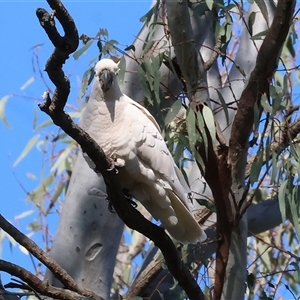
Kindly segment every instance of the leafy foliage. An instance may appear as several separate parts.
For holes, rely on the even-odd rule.
[[[295,67],[299,62],[297,48],[299,46],[296,22],[291,28],[289,36],[283,49],[278,69],[270,83],[270,95],[263,95],[261,101],[254,111],[254,123],[251,146],[248,156],[249,166],[245,184],[249,187],[248,196],[249,203],[256,203],[277,195],[283,221],[283,225],[248,239],[248,272],[246,293],[249,299],[274,299],[285,291],[294,298],[300,293],[298,281],[300,276],[298,243],[300,235],[299,214],[299,186],[300,159],[299,136],[291,137],[287,126],[298,118],[291,112],[297,105],[296,89],[299,89],[299,70]],[[138,72],[139,84],[144,93],[147,107],[156,118],[164,130],[166,142],[176,162],[188,179],[189,171],[186,166],[189,161],[197,161],[203,172],[205,168],[203,160],[196,148],[202,145],[207,153],[209,140],[216,144],[216,129],[214,116],[219,112],[205,105],[196,113],[187,107],[184,87],[180,95],[162,93],[160,68],[166,65],[172,73],[176,74],[176,68],[167,43],[160,43],[154,37],[156,27],[166,25],[158,20],[158,4],[140,19],[149,25],[149,33],[144,42],[142,56],[137,58],[139,65]],[[34,204],[40,219],[27,225],[34,232],[40,232],[45,240],[46,251],[52,241],[48,233],[43,228],[49,215],[58,211],[66,193],[76,156],[79,150],[77,145],[63,133],[53,129],[51,120],[34,127],[38,133],[31,138],[14,164],[15,166],[22,161],[33,147],[37,147],[44,155],[44,164],[40,167],[43,171],[36,188],[28,194],[28,200]],[[211,1],[204,1],[194,8],[192,13],[202,15],[211,10],[214,16],[214,30],[216,39],[221,39],[220,54],[218,60],[220,71],[227,80],[238,48],[233,36],[234,30],[235,11],[239,8],[238,4],[221,4]],[[149,243],[137,233],[126,227],[120,249],[123,256],[118,267],[123,272],[116,274],[113,287],[115,296],[125,291],[131,284],[149,248]],[[82,55],[94,47],[98,50],[95,58],[91,61],[82,77],[81,87],[78,96],[80,105],[88,96],[89,88],[94,76],[93,67],[100,58],[106,56],[115,56],[118,52],[117,41],[108,38],[108,31],[101,28],[94,38],[82,34],[83,46],[72,55],[75,60],[81,59]],[[215,262],[213,256],[204,263],[187,261],[194,273],[199,276],[199,284],[204,286],[208,299],[211,295],[211,286],[213,282],[211,275]],[[219,98],[213,100],[224,113],[227,125],[230,127],[229,106],[222,94],[222,88],[212,86]],[[246,22],[253,41],[265,38],[266,30],[253,35],[252,28],[256,21],[256,12],[252,12]],[[4,108],[9,96],[0,99],[0,118],[8,128],[9,124],[5,118]],[[264,1],[255,1],[267,23],[269,23],[267,9]],[[175,282],[171,292],[178,298],[183,300],[186,296]],[[214,204],[201,197],[198,202],[215,212]],[[122,58],[119,64],[120,69],[119,78],[123,81],[126,65]],[[79,118],[83,109],[83,104],[69,114],[74,118]],[[27,211],[17,217],[21,219],[33,212]],[[6,235],[0,230],[0,243]],[[135,51],[134,46],[128,46],[126,51]],[[9,236],[12,247],[15,242]],[[186,249],[182,248],[183,257]],[[243,15],[238,16],[243,19]]]

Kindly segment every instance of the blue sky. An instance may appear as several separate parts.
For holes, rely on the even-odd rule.
[[[26,173],[30,172],[39,177],[42,157],[40,152],[34,148],[15,168],[13,164],[31,137],[37,134],[33,129],[33,113],[41,99],[40,97],[45,90],[45,86],[39,77],[24,89],[20,89],[27,81],[35,75],[32,65],[33,52],[31,47],[42,44],[39,50],[40,65],[43,67],[53,48],[44,31],[39,24],[35,11],[39,6],[49,10],[49,6],[46,1],[0,1],[0,20],[1,28],[0,32],[1,48],[0,61],[1,65],[0,72],[1,83],[0,88],[0,99],[7,95],[14,95],[8,100],[5,110],[5,115],[12,128],[8,129],[0,120],[0,134],[1,138],[0,155],[1,159],[0,178],[1,197],[0,202],[0,213],[26,234],[30,232],[26,229],[26,225],[34,220],[34,214],[19,220],[15,217],[33,208],[31,203],[26,202],[26,192],[30,192],[37,186],[38,182],[27,177]],[[132,43],[142,24],[139,20],[149,9],[151,0],[127,1],[62,1],[74,19],[80,34],[84,33],[93,37],[101,27],[108,29],[110,39],[115,39],[120,43],[119,48],[123,49]],[[87,68],[87,64],[93,57],[92,53],[87,53],[83,59],[76,63],[72,57],[65,69],[67,74],[71,74],[71,82],[73,89],[73,102],[76,97],[81,77]],[[4,241],[2,245],[1,258],[19,264],[32,271],[33,269],[29,257],[24,255],[17,247],[10,248],[8,242]],[[38,123],[48,119],[48,117],[37,109],[38,115]],[[1,273],[2,281],[6,284],[10,277]]]

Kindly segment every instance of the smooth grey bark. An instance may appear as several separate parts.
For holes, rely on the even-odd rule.
[[[245,294],[244,287],[244,283],[246,282],[247,270],[247,240],[248,224],[246,219],[248,214],[247,210],[240,220],[238,226],[234,227],[231,233],[231,238],[228,262],[227,262],[225,279],[222,294],[222,299],[243,299]],[[248,57],[250,53],[257,53],[263,41],[255,44],[251,39],[248,29],[244,26],[242,31],[241,42],[237,54],[234,67],[231,70],[228,79],[228,83],[231,86],[232,98],[239,99],[243,90],[244,86],[241,76],[243,76],[236,66],[237,63],[241,68],[242,66],[247,81],[255,65],[257,55],[253,55],[256,59],[251,61]],[[237,183],[233,175],[232,178],[232,190],[235,194],[237,205],[241,199],[241,195],[244,191],[243,187],[245,180],[245,169],[238,172],[240,175]],[[253,35],[267,29],[268,25],[265,20],[262,14],[256,13],[256,21],[253,25]],[[274,9],[267,0],[266,5],[268,9],[268,20],[273,19]],[[253,11],[257,11],[258,7],[254,2],[247,13],[245,20],[248,24],[248,18]],[[244,165],[246,167],[248,149],[245,150]],[[238,188],[239,184],[241,184],[243,188]],[[232,128],[228,127],[227,131]]]
[[[108,207],[106,189],[104,182],[101,176],[97,174],[89,167],[81,153],[79,153],[72,175],[69,187],[61,213],[59,223],[50,253],[50,256],[66,270],[80,286],[88,288],[98,294],[105,299],[109,299],[113,273],[116,256],[123,230],[123,223],[117,215],[108,211]],[[48,269],[44,279],[54,286],[62,286]]]

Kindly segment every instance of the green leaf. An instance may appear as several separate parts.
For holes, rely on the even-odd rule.
[[[212,10],[214,2],[213,0],[205,0],[205,2],[209,10]]]
[[[266,5],[265,0],[255,0],[255,2],[261,11],[262,14],[264,18],[265,19],[267,24],[269,25],[268,14],[268,10]]]
[[[94,40],[91,40],[87,42],[83,47],[78,50],[73,54],[73,58],[76,60],[93,44]]]
[[[298,188],[297,186],[293,186],[293,189],[291,193],[289,190],[289,203],[291,215],[292,218],[290,220],[294,226],[299,239],[300,237],[300,229],[298,211],[299,211],[297,205],[296,206],[296,202],[298,199],[297,195],[298,193]]]
[[[203,199],[199,199],[195,198],[195,199],[199,205],[205,206],[206,207],[212,212],[216,212],[216,209],[215,204],[207,200],[202,198]]]
[[[58,198],[61,194],[63,191],[65,187],[65,183],[64,182],[60,182],[57,187],[56,186],[55,192],[50,201],[51,205],[52,205],[56,202]]]
[[[53,121],[50,119],[46,121],[35,127],[34,130],[39,130],[45,127],[49,126],[53,124]]]
[[[25,156],[26,158],[26,156],[35,144],[36,144],[40,137],[40,134],[38,134],[36,135],[29,140],[31,141],[29,141],[20,155],[14,163],[13,166],[14,168]]]
[[[268,32],[268,30],[263,30],[265,31],[262,31],[254,35],[249,39],[254,40],[262,40],[263,38],[264,37],[265,37]]]
[[[159,70],[161,65],[162,60],[159,54],[158,56],[152,57],[151,70],[151,74],[153,78],[153,89],[156,101],[155,104],[158,105],[160,104],[160,79],[161,79]]]
[[[27,225],[27,229],[36,232],[40,230],[41,230],[42,227],[40,223],[36,221],[34,222],[32,222]]]
[[[72,144],[60,152],[60,154],[58,158],[54,164],[51,168],[50,171],[53,172],[57,169],[57,173],[60,174],[64,171],[65,167],[65,161],[68,157],[69,156],[71,151],[74,149],[74,145]]]
[[[141,66],[138,70],[138,72],[139,82],[144,94],[145,98],[151,103],[152,99],[151,100],[151,95],[148,81],[147,80],[146,75],[143,69],[142,68],[142,64]]]
[[[221,93],[216,89],[216,91],[218,95],[220,101],[225,115],[227,125],[229,125],[229,116],[227,104],[223,97]]]
[[[283,96],[283,91],[282,87],[281,87],[277,85],[270,85],[270,95],[272,99],[272,115],[274,116],[280,109]]]
[[[286,219],[286,189],[288,182],[288,180],[285,180],[280,186],[279,188],[278,195],[279,206],[281,214],[283,221],[287,220]]]
[[[39,206],[45,195],[48,193],[47,188],[53,182],[55,178],[56,177],[52,175],[54,174],[50,174],[47,178],[42,181],[42,182],[38,187],[28,194],[28,199],[30,200],[34,203]]]
[[[256,154],[256,159],[252,164],[249,178],[250,182],[251,186],[252,185],[257,182],[258,179],[262,168],[263,162],[263,157],[264,151],[261,150],[257,156]]]
[[[198,142],[198,137],[196,133],[196,120],[194,111],[190,108],[188,108],[187,111],[186,122],[188,135],[189,137],[190,149],[193,155],[195,156],[195,147],[197,140]]]
[[[275,151],[272,154],[272,172],[270,182],[270,184],[274,184],[275,183],[275,179],[277,174],[277,155]]]
[[[263,108],[266,113],[272,113],[272,108],[266,95],[264,93],[261,97],[261,104]]]
[[[125,270],[123,270],[122,279],[123,282],[127,285],[129,285],[130,280],[131,276],[131,264],[127,264],[125,267]]]
[[[205,154],[207,158],[208,152],[208,140],[205,127],[206,125],[202,114],[199,110],[197,113],[197,119],[198,127],[201,133],[203,145],[205,150]]]
[[[251,12],[251,13],[248,19],[248,23],[249,33],[251,37],[253,33],[253,26],[255,22],[256,14],[256,12],[255,11]]]
[[[35,104],[34,109],[33,124],[33,129],[35,129],[36,128],[38,119],[37,107]]]
[[[184,151],[184,145],[182,143],[178,143],[176,146],[174,156],[175,165],[176,164],[178,165],[182,158]]]
[[[260,108],[257,103],[256,101],[254,104],[253,110],[254,108],[254,128],[257,129],[259,125],[261,115]]]
[[[214,145],[216,141],[216,134],[215,123],[214,116],[212,111],[208,106],[204,105],[203,108],[202,113],[204,120],[205,123],[211,136],[212,142]]]
[[[142,53],[142,57],[150,51],[148,50],[151,50],[155,42],[156,44],[156,41],[152,40],[150,41],[146,42],[145,41]]]
[[[30,78],[23,84],[23,86],[19,89],[21,90],[25,90],[28,86],[34,82],[36,78],[34,76]]]
[[[167,126],[170,122],[174,121],[173,120],[179,112],[182,106],[182,104],[180,100],[176,100],[172,105],[169,110],[165,118],[165,123]]]
[[[30,211],[26,211],[16,216],[15,215],[15,219],[19,220],[20,219],[24,218],[34,213],[36,211],[32,210],[28,210]]]
[[[194,156],[197,163],[200,165],[201,171],[205,172],[205,166],[204,162],[202,158],[198,152],[199,151],[195,151],[195,156]]]
[[[145,22],[147,24],[149,23],[152,17],[155,13],[157,13],[159,2],[155,2],[157,3],[144,15],[140,18],[140,22]]]
[[[11,128],[10,124],[8,122],[5,117],[5,106],[7,102],[10,97],[11,96],[4,96],[0,101],[0,118],[6,127]]]
[[[108,30],[105,28],[100,28],[99,32],[98,32],[97,36],[101,35],[105,37],[108,37]]]
[[[203,2],[202,2],[198,4],[194,7],[193,5],[192,8],[193,12],[199,16],[205,15],[203,14],[210,9],[208,8],[207,3]]]
[[[82,78],[82,82],[80,90],[79,97],[80,99],[85,95],[87,88],[92,81],[94,77],[94,68],[89,68],[91,69],[86,70],[83,75]]]

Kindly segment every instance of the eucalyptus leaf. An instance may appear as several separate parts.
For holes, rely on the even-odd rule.
[[[281,214],[283,220],[286,220],[286,194],[287,190],[286,190],[288,182],[288,179],[287,179],[282,183],[281,184],[279,188],[278,195],[279,207]]]
[[[39,125],[34,128],[35,131],[36,129],[36,131],[49,126],[52,125],[53,125],[53,123],[52,119],[49,119],[45,121]]]
[[[20,214],[16,216],[15,215],[15,219],[20,220],[18,219],[22,219],[34,213],[36,211],[32,210],[28,210],[28,211],[23,212]]]
[[[223,97],[221,93],[216,89],[216,91],[218,95],[220,101],[225,115],[227,126],[229,125],[229,116],[227,104]]]
[[[6,127],[10,128],[11,127],[7,120],[6,121],[5,112],[5,107],[7,102],[10,97],[11,96],[4,96],[0,101],[0,118]]]
[[[212,0],[205,0],[205,2],[209,10],[212,10],[214,3],[214,1]]]
[[[40,134],[37,134],[29,140],[29,141],[20,155],[14,163],[13,166],[14,167],[24,159],[30,151],[36,144],[40,137]]]
[[[190,108],[187,109],[187,113],[186,122],[188,135],[189,137],[190,149],[193,155],[195,156],[195,146],[198,139],[198,137],[196,133],[196,120],[194,111]]]
[[[262,31],[254,35],[249,39],[253,40],[261,40],[265,37],[268,32],[268,30],[263,30],[265,31]]]
[[[262,149],[256,156],[256,158],[252,164],[249,178],[250,182],[251,185],[255,184],[258,180],[263,164],[264,163],[263,158],[264,151]]]
[[[214,145],[216,142],[216,132],[214,116],[212,111],[208,106],[204,105],[203,108],[202,113],[204,121],[209,132],[211,136],[212,142]]]
[[[259,8],[262,14],[265,19],[267,24],[269,25],[268,12],[267,6],[265,2],[266,1],[259,0],[255,0],[255,2]]]
[[[88,50],[88,47],[89,49],[92,44],[93,44],[94,40],[89,40],[83,47],[78,50],[73,54],[73,58],[76,60],[79,59],[79,58],[84,52]]]
[[[49,175],[49,176],[42,181],[40,185],[31,192],[28,195],[28,199],[34,203],[35,204],[39,206],[41,202],[44,198],[45,194],[48,194],[47,189],[50,184],[52,184],[55,178],[56,177],[52,174]]]
[[[182,106],[182,104],[180,100],[176,100],[172,105],[168,111],[168,112],[165,118],[165,123],[167,126],[170,122],[174,121],[173,120],[179,112]]]
[[[20,89],[20,90],[24,90],[35,81],[36,78],[34,76],[30,78],[23,84],[23,85]]]

